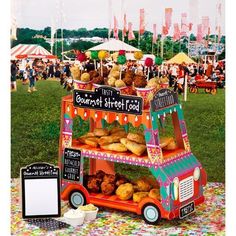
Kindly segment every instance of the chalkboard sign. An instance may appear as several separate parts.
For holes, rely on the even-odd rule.
[[[113,88],[105,86],[101,86],[101,87],[95,89],[95,92],[82,90],[74,90],[73,95],[74,106],[76,107],[89,108],[99,110],[111,111],[121,113],[125,112],[130,114],[141,115],[142,113],[142,104],[143,102],[141,97],[137,97],[131,96],[120,95],[120,91],[117,90]]]
[[[154,96],[152,101],[151,102],[151,108],[154,112],[164,108],[167,107],[171,106],[175,104],[178,104],[178,96],[175,92],[168,89],[160,89]]]
[[[47,163],[35,163],[21,169],[21,178],[22,212],[22,218],[32,218],[59,217],[61,213],[60,192],[60,179],[59,168],[54,166]]]
[[[75,181],[79,181],[80,177],[80,166],[81,152],[82,151],[73,149],[65,148],[64,153],[63,171],[63,178],[67,180]]]

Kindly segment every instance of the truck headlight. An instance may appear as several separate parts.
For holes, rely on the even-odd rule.
[[[178,199],[179,181],[178,177],[175,177],[172,184],[172,197],[175,201],[176,200]]]
[[[194,170],[193,177],[195,181],[199,180],[200,174],[200,168],[198,167],[197,166]]]

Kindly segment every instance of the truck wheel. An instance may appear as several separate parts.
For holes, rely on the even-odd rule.
[[[86,205],[86,199],[84,195],[81,191],[77,190],[74,190],[70,192],[69,199],[70,206],[74,209],[76,209],[80,206],[82,205]]]
[[[144,220],[147,224],[151,224],[154,225],[158,224],[161,218],[161,214],[159,208],[155,205],[151,203],[149,203],[145,205],[144,206],[142,209],[142,216]]]

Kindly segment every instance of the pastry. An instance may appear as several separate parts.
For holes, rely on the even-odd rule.
[[[118,80],[116,80],[115,83],[115,87],[119,88],[124,87],[126,87],[126,85],[124,81],[120,79]]]
[[[110,77],[107,82],[108,85],[114,87],[115,87],[116,78],[112,77]]]
[[[121,143],[114,143],[110,144],[101,146],[102,149],[107,150],[119,152],[126,152],[127,150],[127,148]]]
[[[127,138],[128,139],[131,141],[133,141],[140,144],[146,144],[145,138],[143,134],[133,133],[128,133]]]
[[[100,146],[106,145],[114,143],[116,143],[120,142],[120,139],[126,136],[124,135],[126,134],[120,133],[122,134],[115,134],[117,133],[114,134],[110,136],[104,136],[99,139],[98,142]]]
[[[152,187],[149,183],[149,182],[144,179],[141,178],[135,181],[135,183],[136,187],[134,188],[138,191],[143,192],[148,192]]]
[[[118,126],[114,127],[110,130],[111,135],[112,134],[120,131],[125,131],[124,128],[120,127],[116,127]]]
[[[109,131],[106,129],[99,128],[95,128],[93,132],[95,136],[101,137],[104,136],[108,136],[109,135]]]
[[[80,137],[81,138],[95,137],[94,133],[90,132],[88,132],[88,133]]]
[[[175,141],[174,140],[170,142],[167,146],[163,147],[164,150],[175,150],[177,147],[177,145]]]
[[[80,143],[89,145],[89,146],[93,147],[97,147],[98,145],[99,138],[95,137],[90,137],[86,138],[86,137],[84,138],[79,138],[77,139]]]
[[[139,203],[143,198],[147,197],[149,193],[147,192],[137,192],[133,194],[133,201]]]
[[[90,74],[88,73],[84,73],[80,76],[82,77],[80,78],[82,82],[89,82],[90,80]]]
[[[133,153],[139,156],[141,156],[146,150],[146,145],[136,143],[136,142],[131,141],[126,138],[121,138],[120,141],[125,147]]]
[[[127,137],[127,133],[124,131],[118,131],[112,134],[111,135],[111,136],[121,138]]]
[[[111,174],[105,174],[103,178],[103,182],[114,183],[116,178],[116,176]]]
[[[160,200],[160,190],[158,189],[151,189],[148,195],[149,197]]]
[[[115,188],[115,184],[114,183],[106,182],[102,182],[101,187],[101,192],[105,195],[110,195],[114,192]]]
[[[117,195],[119,199],[123,200],[127,200],[131,198],[134,192],[133,185],[129,183],[125,183],[127,184],[122,184],[118,187],[116,191],[116,195]]]
[[[174,141],[173,137],[161,137],[160,140],[160,147],[163,148],[169,144],[170,142]]]

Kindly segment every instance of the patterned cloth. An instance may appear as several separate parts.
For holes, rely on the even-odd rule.
[[[96,220],[92,222],[83,224],[82,226],[72,227],[55,231],[46,231],[41,229],[34,225],[30,225],[21,218],[21,210],[19,194],[19,179],[12,179],[11,184],[12,201],[11,208],[11,234],[19,236],[36,236],[40,235],[45,236],[45,235],[52,236],[56,235],[59,236],[73,235],[86,236],[122,236],[120,235],[147,236],[157,235],[166,236],[177,236],[190,235],[194,236],[211,235],[225,235],[225,185],[221,183],[208,183],[205,189],[205,196],[206,200],[204,204],[196,207],[196,212],[182,220],[174,220],[170,221],[162,219],[158,226],[149,225],[144,222],[141,217],[132,213],[100,208]],[[62,202],[62,214],[68,210],[68,205],[66,202]]]

